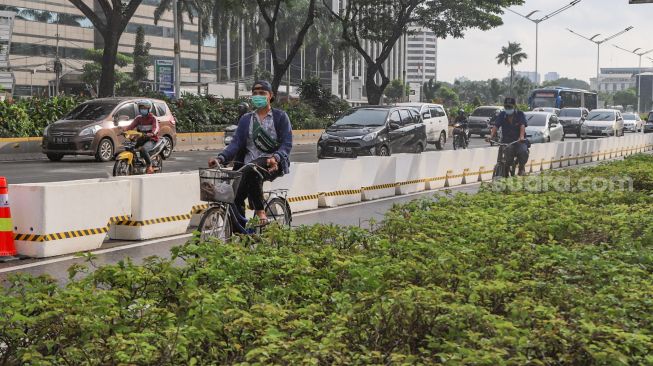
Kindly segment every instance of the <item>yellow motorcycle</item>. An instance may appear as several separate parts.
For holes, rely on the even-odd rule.
[[[143,138],[145,134],[133,130],[122,132],[125,137],[125,141],[123,145],[125,151],[121,152],[116,158],[113,170],[113,176],[118,176],[141,175],[146,173],[147,165],[139,150],[136,146],[139,139]],[[149,152],[151,162],[155,173],[162,173],[163,163],[162,153],[166,146],[164,139],[160,139]]]

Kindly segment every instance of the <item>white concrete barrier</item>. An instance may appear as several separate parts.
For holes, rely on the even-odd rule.
[[[586,140],[588,144],[588,150],[589,160],[586,160],[586,162],[594,162],[599,160],[600,150],[599,141],[597,140],[591,139],[593,140]]]
[[[181,234],[186,232],[189,226],[192,215],[197,206],[206,204],[200,200],[200,193],[199,176],[197,171],[181,172],[113,178],[117,180],[128,181],[131,185],[131,219],[119,222],[112,226],[109,235],[112,239],[131,240],[143,240]]]
[[[272,182],[264,182],[264,191],[283,189],[287,190],[287,199],[292,212],[299,212],[318,209],[318,163],[293,163],[290,164],[289,173],[276,179]]]
[[[445,187],[446,183],[446,175],[450,165],[451,165],[451,156],[445,156],[439,151],[422,152],[423,177],[425,181],[425,189],[430,190],[439,189]]]
[[[362,200],[367,201],[394,196],[396,193],[396,160],[395,156],[383,157],[369,156],[371,157],[360,157],[357,159],[361,160],[361,180]]]
[[[552,169],[552,167],[554,164],[554,160],[556,160],[557,150],[557,145],[554,143],[543,143],[544,149],[542,164],[542,169],[543,171]]]
[[[82,180],[47,183],[19,184],[9,186],[11,205],[15,230],[16,246],[18,253],[32,257],[47,257],[91,250],[99,248],[105,239],[111,222],[128,219],[131,209],[130,182],[101,179]]]
[[[426,182],[424,178],[424,161],[421,154],[395,154],[396,162],[396,194],[400,195],[423,191],[426,189]]]
[[[318,177],[319,207],[334,207],[352,203],[361,202],[362,196],[361,183],[362,160],[354,159],[324,159],[319,161],[318,166]]]
[[[556,148],[556,153],[553,165],[553,168],[565,167],[568,166],[568,143],[566,142],[555,142]]]
[[[485,159],[488,153],[487,148],[476,148],[474,149],[469,149],[469,160],[462,164],[466,165],[465,166],[463,172],[464,178],[462,184],[469,184],[476,183],[480,181],[481,177],[482,168],[485,169],[486,162]],[[495,161],[496,163],[496,156]]]
[[[464,150],[457,150],[441,151],[443,164],[446,166],[446,186],[450,187],[460,185],[463,183],[465,171],[470,164],[474,154],[468,149]]]
[[[474,158],[480,160],[478,161],[482,163],[480,167],[480,181],[488,181],[492,180],[494,172],[494,168],[498,159],[499,147],[495,146],[496,147],[488,147],[476,149],[476,154]]]
[[[568,143],[568,146],[570,146],[570,151],[568,159],[569,159],[569,165],[571,166],[579,164],[579,162],[581,154],[581,141],[572,141]]]
[[[539,143],[537,144],[532,144],[529,153],[529,161],[527,171],[534,173],[540,172],[542,169],[542,161],[544,160],[544,156],[546,151],[546,145]]]

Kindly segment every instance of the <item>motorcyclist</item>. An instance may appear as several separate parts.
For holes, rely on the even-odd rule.
[[[244,205],[245,199],[249,199],[261,224],[267,224],[267,216],[264,208],[263,189],[263,182],[273,180],[289,172],[289,157],[292,147],[292,130],[290,120],[285,112],[271,107],[271,102],[275,100],[271,84],[264,80],[259,80],[253,84],[251,101],[256,112],[247,113],[240,118],[237,129],[231,143],[217,157],[209,159],[209,167],[225,164],[233,161],[235,170],[239,169],[250,162],[264,169],[257,169],[251,166],[247,166],[241,170],[243,174],[239,186],[236,191],[235,204],[241,215],[245,214]]]
[[[159,124],[157,118],[151,113],[152,107],[152,103],[148,100],[141,100],[137,102],[139,114],[131,124],[123,129],[123,132],[136,129],[139,132],[144,133],[143,137],[139,138],[136,144],[136,146],[146,163],[146,173],[150,174],[154,173],[149,153],[149,151],[153,149],[158,140]]]
[[[237,124],[241,117],[245,114],[249,112],[250,112],[250,108],[249,104],[245,102],[241,102],[237,107],[239,115],[237,122],[236,120],[236,124]]]
[[[491,130],[490,136],[486,140],[488,142],[495,139],[498,129],[502,128],[502,143],[509,144],[517,141],[519,142],[509,146],[505,152],[505,156],[508,162],[512,162],[517,156],[518,164],[518,175],[521,176],[525,175],[525,166],[528,161],[529,155],[528,148],[525,137],[525,130],[527,126],[527,121],[525,115],[522,111],[516,109],[516,99],[508,96],[504,101],[504,111],[501,112]]]
[[[465,141],[465,145],[469,147],[469,140],[468,119],[463,109],[460,109],[457,116],[456,117],[454,123],[458,124],[459,122],[461,130],[464,132],[463,134]]]

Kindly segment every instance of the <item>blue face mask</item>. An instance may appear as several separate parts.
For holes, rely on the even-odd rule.
[[[514,109],[505,109],[506,114],[508,115],[512,115],[514,113]]]
[[[251,97],[251,101],[254,107],[257,109],[265,108],[268,104],[268,101],[267,96],[257,95],[255,95]]]
[[[149,110],[147,109],[140,109],[139,111],[141,116],[145,117],[146,116],[149,114]]]

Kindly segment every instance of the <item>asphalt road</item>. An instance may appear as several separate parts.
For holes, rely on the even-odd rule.
[[[0,176],[5,176],[10,184],[48,182],[111,177],[114,162],[98,163],[91,157],[86,156],[74,157],[65,157],[61,162],[50,162],[43,156],[30,160],[10,161],[0,162]],[[165,161],[163,166],[165,172],[196,170],[197,168],[206,166],[208,159],[216,155],[217,151],[208,151],[173,152],[171,158]],[[316,147],[313,143],[309,145],[297,145],[292,148],[291,161],[298,162],[317,162]],[[472,137],[470,148],[487,146],[484,140],[477,137]],[[452,149],[452,144],[449,140],[446,145],[446,149]],[[435,150],[434,146],[429,146],[427,150]]]

